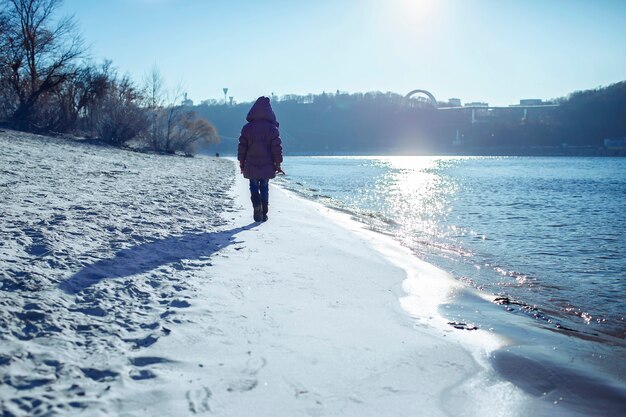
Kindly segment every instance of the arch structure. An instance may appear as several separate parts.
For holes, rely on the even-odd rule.
[[[407,100],[413,95],[418,93],[422,93],[426,95],[429,99],[434,108],[437,108],[438,106],[437,102],[434,96],[428,91],[421,89],[415,89],[408,93],[404,98]]]

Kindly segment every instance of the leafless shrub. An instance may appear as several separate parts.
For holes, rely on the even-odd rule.
[[[145,110],[139,106],[140,98],[140,93],[128,77],[123,77],[120,79],[112,78],[105,94],[101,99],[96,102],[91,112],[91,116],[93,125],[98,137],[108,143],[115,145],[121,145],[143,133],[147,129],[148,124]]]
[[[204,119],[198,117],[196,113],[190,111],[181,113],[174,124],[169,140],[169,147],[168,151],[172,152],[179,151],[183,152],[187,155],[192,155],[196,153],[198,145],[205,145],[211,143],[218,143],[219,139],[217,132],[214,126]]]
[[[197,117],[196,113],[187,111],[183,105],[179,104],[183,96],[181,87],[176,88],[172,93],[165,88],[165,83],[156,65],[145,78],[143,91],[144,101],[144,107],[147,113],[149,127],[146,131],[146,142],[150,148],[156,151],[171,153],[182,152],[188,155],[196,153],[196,145],[203,143],[219,142],[216,130],[212,125],[205,120]]]

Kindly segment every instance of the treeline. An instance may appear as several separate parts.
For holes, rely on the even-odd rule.
[[[279,121],[281,134],[287,152],[294,154],[301,153],[368,153],[401,151],[406,148],[416,150],[427,145],[432,145],[435,137],[431,122],[436,113],[427,102],[415,99],[407,106],[403,97],[399,94],[374,92],[352,94],[337,92],[303,96],[291,95],[280,97],[270,97]],[[223,152],[232,152],[248,111],[253,103],[243,103],[234,105],[214,104],[205,103],[195,107],[197,113],[216,125],[221,134],[222,140],[221,148]]]
[[[622,81],[603,88],[574,92],[566,99],[562,100],[557,116],[555,129],[559,130],[562,135],[573,143],[599,145],[604,138],[626,138],[626,81]]]
[[[604,154],[604,138],[626,138],[626,80],[606,87],[575,92],[563,98],[555,99],[559,107],[528,108],[525,117],[522,109],[493,110],[488,113],[477,111],[477,122],[472,124],[470,120],[456,120],[451,124],[461,132],[460,148],[465,149],[483,149],[502,150],[510,153],[555,154],[584,154],[589,155]]]
[[[197,145],[218,141],[215,127],[181,104],[179,96],[168,94],[156,67],[140,86],[125,75],[120,75],[109,60],[97,65],[86,60],[86,48],[72,18],[56,18],[55,14],[62,0],[0,0],[0,123],[18,130],[51,133],[71,133],[91,138],[96,138],[116,146],[131,144],[137,148],[173,153],[179,151],[192,155]]]
[[[594,154],[602,152],[604,138],[626,136],[626,81],[606,87],[573,93],[567,97],[556,100],[558,107],[519,108],[515,107],[500,109],[475,109],[472,119],[472,107],[449,110],[436,110],[427,100],[420,98],[406,101],[402,95],[380,92],[349,94],[340,92],[315,95],[272,97],[272,103],[280,123],[286,152],[297,154],[357,153],[408,154],[456,153],[507,154]],[[196,108],[198,114],[215,124],[224,138],[221,152],[233,152],[237,138],[251,104],[244,103],[231,106],[206,102]]]

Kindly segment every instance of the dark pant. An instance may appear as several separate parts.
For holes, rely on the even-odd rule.
[[[258,205],[262,203],[268,204],[269,198],[269,179],[250,179],[250,186],[251,198],[253,205]]]

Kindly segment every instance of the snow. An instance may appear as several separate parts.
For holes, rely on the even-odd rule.
[[[210,414],[217,415],[293,416],[520,415],[526,413],[526,394],[496,376],[487,363],[488,353],[506,344],[487,331],[458,331],[447,325],[437,309],[452,298],[458,287],[444,272],[418,260],[390,238],[371,232],[344,215],[271,186],[269,222],[253,224],[245,180],[235,176],[235,164],[229,160],[201,157],[192,159],[143,154],[11,132],[0,133],[0,167],[1,227],[0,264],[2,279],[0,306],[0,405],[5,415],[110,415],[133,416]]]

